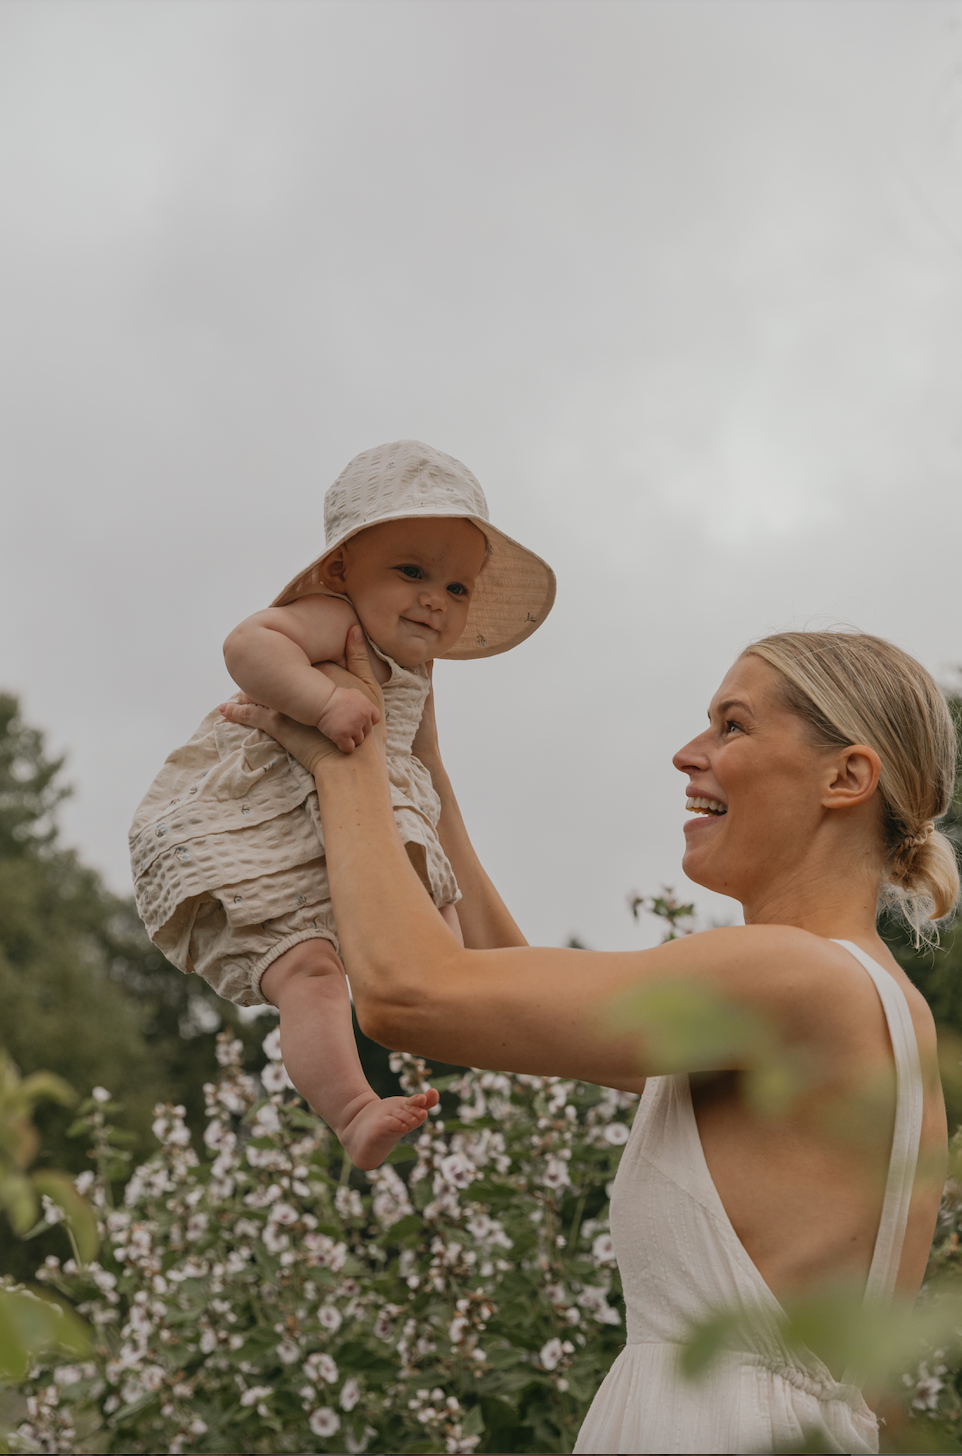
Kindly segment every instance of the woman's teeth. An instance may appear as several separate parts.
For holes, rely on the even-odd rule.
[[[702,797],[687,797],[686,802],[686,810],[695,813],[721,816],[727,813],[727,807],[715,800]]]

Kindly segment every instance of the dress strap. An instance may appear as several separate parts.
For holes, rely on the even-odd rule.
[[[865,1292],[865,1303],[883,1307],[892,1299],[899,1267],[919,1154],[923,1109],[922,1075],[917,1040],[906,997],[896,980],[868,954],[850,941],[836,940],[857,959],[872,978],[883,1006],[894,1054],[896,1070],[896,1108],[892,1148],[879,1227]]]

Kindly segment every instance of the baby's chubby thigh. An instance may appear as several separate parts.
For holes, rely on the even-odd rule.
[[[335,982],[329,989],[346,992],[346,974],[340,958],[332,942],[324,938],[313,938],[298,943],[278,956],[263,973],[260,984],[261,993],[267,1001],[279,1007],[283,1000],[289,1000],[292,992],[311,981],[333,977],[344,983],[342,987]]]

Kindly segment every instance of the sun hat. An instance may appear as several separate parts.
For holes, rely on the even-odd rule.
[[[385,521],[418,518],[454,517],[469,520],[482,531],[488,543],[488,556],[477,580],[464,631],[452,648],[441,656],[456,660],[482,658],[505,652],[525,640],[541,625],[553,605],[556,588],[555,572],[539,557],[490,524],[486,498],[476,478],[461,462],[419,441],[403,440],[364,451],[352,460],[324,496],[325,552],[293,579],[271,604],[276,607],[324,590],[319,569],[332,552],[362,530]]]

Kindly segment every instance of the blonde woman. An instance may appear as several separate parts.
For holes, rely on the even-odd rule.
[[[253,705],[234,705],[231,718],[269,731],[316,775],[332,893],[361,1025],[379,1042],[450,1062],[577,1079],[644,1093],[616,1182],[610,1215],[627,1304],[627,1344],[595,1398],[575,1450],[590,1453],[771,1451],[815,1436],[818,1450],[877,1451],[877,1420],[858,1389],[812,1354],[787,1349],[779,1334],[780,1300],[835,1281],[857,1281],[874,1307],[915,1297],[924,1271],[939,1201],[947,1138],[931,1014],[875,931],[879,903],[894,896],[915,922],[943,918],[955,905],[959,883],[952,847],[934,826],[951,799],[955,737],[945,702],[930,676],[907,654],[874,636],[791,632],[758,641],[735,662],[711,702],[707,727],[674,756],[689,785],[684,872],[696,883],[741,901],[746,925],[709,931],[646,951],[625,954],[529,947],[473,853],[426,714],[416,748],[432,775],[443,805],[440,836],[462,889],[460,946],[422,893],[393,823],[380,727],[348,758],[318,735]],[[739,1093],[745,1064],[676,1065],[659,1045],[612,1026],[610,1007],[619,994],[666,980],[692,983],[767,1019],[787,1062],[809,1069],[805,1089],[777,1119],[763,1115]],[[678,1373],[679,1344],[712,1307],[735,1304],[752,1314],[701,1384],[686,1384]],[[350,642],[349,665],[376,706],[378,690],[360,639]]]

